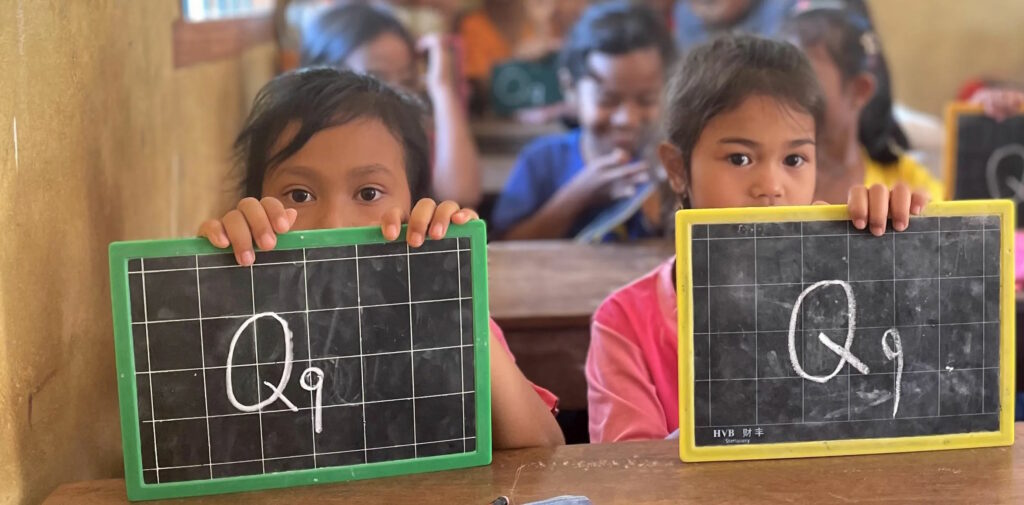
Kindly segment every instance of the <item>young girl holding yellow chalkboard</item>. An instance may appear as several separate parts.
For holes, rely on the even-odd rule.
[[[244,199],[222,218],[206,221],[199,233],[220,249],[232,246],[239,265],[252,265],[255,259],[254,242],[262,251],[275,248],[276,234],[299,230],[379,225],[387,241],[399,238],[402,222],[408,222],[407,239],[410,247],[421,247],[427,238],[442,239],[450,223],[463,224],[478,217],[474,212],[448,200],[439,204],[425,197],[429,185],[430,161],[428,141],[421,122],[421,111],[414,102],[371,77],[324,68],[289,73],[274,79],[259,92],[247,122],[234,145],[244,176]],[[499,327],[490,322],[493,433],[495,448],[505,448],[563,444],[564,440],[553,415],[557,400],[551,393],[530,383],[516,366]]]
[[[724,39],[693,49],[677,72],[667,95],[667,141],[659,147],[659,157],[668,172],[671,184],[685,208],[709,208],[808,205],[814,202],[817,160],[816,145],[824,124],[824,98],[809,62],[797,48],[787,43],[745,36]],[[591,442],[662,438],[678,428],[677,314],[673,259],[642,278],[614,293],[594,314],[587,368]],[[911,215],[920,213],[929,198],[923,193],[912,193],[905,184],[896,183],[891,190],[880,184],[867,188],[861,184],[849,189],[849,213],[854,226],[881,236],[890,216],[895,230],[906,230]]]
[[[927,169],[905,153],[909,146],[908,140],[894,116],[889,74],[879,41],[865,12],[830,1],[806,1],[796,2],[791,17],[783,26],[783,36],[797,44],[805,51],[817,76],[825,96],[825,114],[818,145],[817,184],[816,198],[832,203],[842,203],[846,200],[849,186],[883,184],[890,188],[899,181],[915,189],[926,191],[937,200],[944,196],[943,186]]]

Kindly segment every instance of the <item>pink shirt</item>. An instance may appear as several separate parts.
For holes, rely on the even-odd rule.
[[[673,280],[674,257],[645,276],[618,290],[602,303],[593,317],[590,346],[586,366],[590,436],[593,443],[664,438],[678,428],[677,311],[675,286]]]
[[[530,383],[534,390],[552,413],[557,415],[558,409],[558,398],[551,392],[531,382]],[[489,319],[489,325],[491,334],[497,342],[501,345],[504,350],[511,358],[515,364],[515,357],[508,346],[502,331],[493,319]]]

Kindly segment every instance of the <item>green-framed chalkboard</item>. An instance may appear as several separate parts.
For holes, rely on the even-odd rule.
[[[386,242],[377,228],[304,231],[280,235],[275,250],[258,252],[254,266],[238,267],[232,255],[200,239],[118,242],[109,246],[115,346],[127,494],[133,500],[179,497],[306,485],[484,465],[491,461],[489,341],[485,224],[478,221],[450,228],[446,238],[409,249],[403,234],[396,242]]]

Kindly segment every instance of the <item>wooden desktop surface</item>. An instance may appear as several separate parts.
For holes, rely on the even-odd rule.
[[[360,505],[365,504],[457,504],[486,505],[501,494],[520,504],[561,495],[583,495],[596,504],[636,504],[835,503],[1024,503],[1024,446],[886,455],[725,463],[680,463],[676,441],[658,441],[609,444],[564,446],[552,449],[533,449],[496,452],[491,466],[393,478],[161,502],[194,505],[249,503],[279,505],[304,503]],[[54,491],[44,505],[104,505],[127,504],[123,479],[115,479],[67,484]],[[1024,423],[1016,424],[1016,437],[1024,436]]]

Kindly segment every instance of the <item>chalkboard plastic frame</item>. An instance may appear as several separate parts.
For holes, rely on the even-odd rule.
[[[943,164],[943,182],[945,190],[945,200],[951,200],[955,198],[957,178],[957,161],[959,130],[959,117],[968,115],[977,116],[985,115],[983,107],[965,102],[953,102],[947,106],[945,113],[945,148]],[[1018,112],[1024,116],[1024,105]]]
[[[357,480],[487,465],[491,463],[492,451],[489,342],[489,313],[486,248],[486,224],[478,220],[462,225],[451,225],[446,238],[470,238],[473,296],[477,446],[474,452],[356,465],[291,471],[270,474],[219,478],[209,480],[148,484],[143,481],[139,421],[131,329],[128,271],[128,260],[132,258],[180,256],[226,252],[213,246],[205,238],[117,242],[110,244],[109,253],[117,377],[127,496],[131,501],[184,497],[292,487]],[[276,250],[282,250],[385,242],[379,227],[302,231],[279,235]],[[397,241],[405,241],[405,227]]]
[[[847,205],[681,210],[676,215],[678,330],[680,457],[683,462],[750,460],[910,452],[1013,445],[1014,440],[1015,338],[1014,253],[1015,206],[1010,200],[934,202],[926,207],[922,217],[938,217],[998,215],[1001,219],[1000,290],[1000,400],[999,431],[929,436],[800,442],[757,445],[697,446],[695,440],[693,347],[692,298],[691,226],[709,224],[849,220]]]

